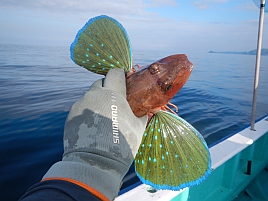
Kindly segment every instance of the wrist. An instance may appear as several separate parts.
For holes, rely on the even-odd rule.
[[[85,186],[80,185],[98,197],[104,199],[99,195],[103,194],[109,200],[113,200],[117,196],[120,187],[121,181],[128,169],[125,165],[119,162],[93,154],[85,153],[79,153],[75,154],[71,154],[64,157],[63,160],[53,165],[48,171],[43,178],[43,180],[65,178],[64,180],[77,184],[85,184]],[[98,192],[97,195],[92,191],[92,189]],[[86,157],[86,160],[82,159]],[[73,181],[78,181],[76,182],[71,182]],[[117,171],[122,170],[124,171]]]

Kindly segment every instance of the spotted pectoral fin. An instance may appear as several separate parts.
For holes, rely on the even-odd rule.
[[[82,28],[77,34],[74,41],[71,45],[70,50],[71,58],[76,64],[81,66],[92,72],[105,75],[111,68],[123,68],[126,72],[130,72],[132,68],[132,51],[130,41],[126,31],[122,25],[113,18],[103,15],[90,19]]]
[[[187,122],[185,120],[178,116],[165,111],[158,111],[152,118],[146,129],[140,146],[135,158],[135,165],[136,173],[143,183],[150,185],[156,189],[179,190],[183,188],[198,184],[206,178],[210,174],[211,162],[210,154],[206,143],[200,133]]]

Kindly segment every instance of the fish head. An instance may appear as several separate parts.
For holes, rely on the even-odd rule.
[[[156,80],[157,84],[160,88],[161,91],[163,95],[163,99],[165,99],[165,101],[168,101],[174,97],[177,92],[181,89],[188,79],[191,73],[193,68],[193,64],[190,62],[185,54],[175,54],[177,55],[172,55],[159,60],[149,65],[148,69],[153,76],[157,77]]]
[[[127,100],[134,114],[139,117],[143,116],[147,114],[154,114],[166,106],[166,105],[184,85],[189,77],[191,73],[194,65],[190,62],[185,54],[175,54],[177,55],[172,55],[159,60],[135,72],[130,73],[126,77],[127,96]]]

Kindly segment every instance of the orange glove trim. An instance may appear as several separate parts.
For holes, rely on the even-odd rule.
[[[68,178],[54,177],[50,177],[52,178],[47,178],[42,180],[41,183],[42,181],[55,180],[61,180],[70,182],[79,186],[85,189],[94,195],[99,198],[103,201],[109,201],[109,199],[104,195],[98,191],[91,187],[86,184],[76,180]]]

